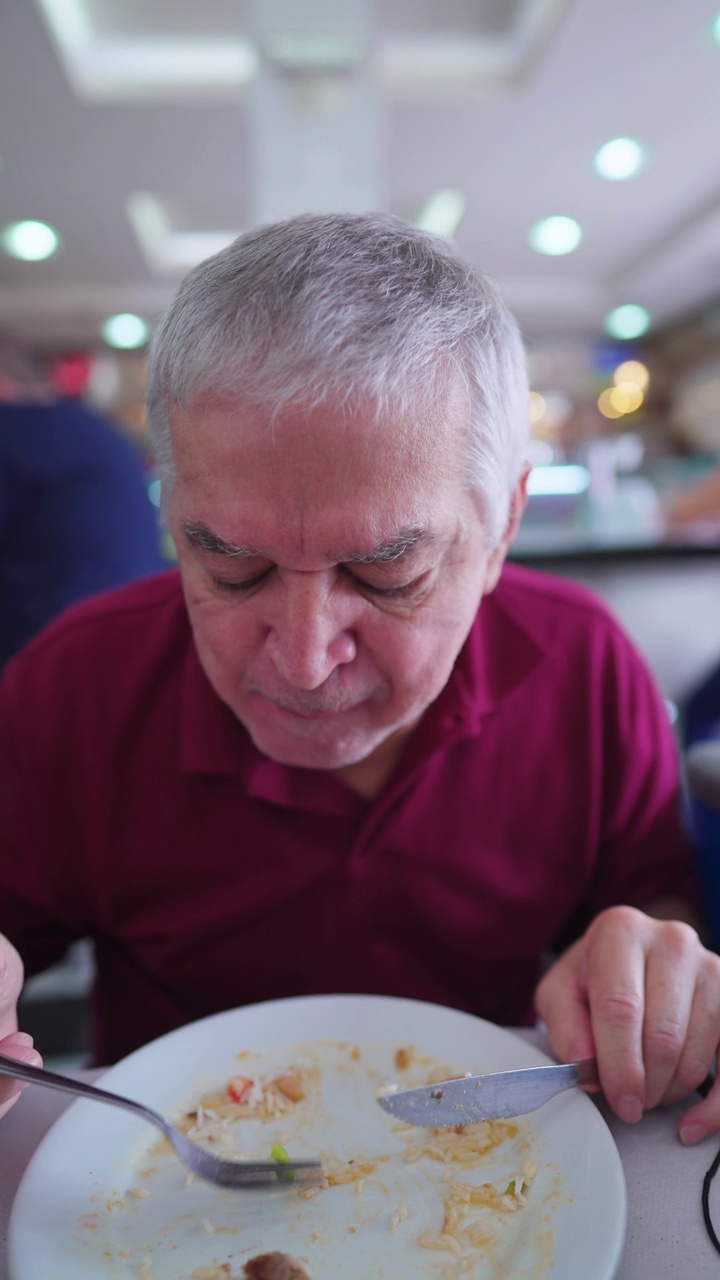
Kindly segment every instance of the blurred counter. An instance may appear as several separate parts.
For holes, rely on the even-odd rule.
[[[578,466],[556,467],[534,468],[531,477],[527,509],[511,551],[512,557],[528,562],[550,558],[610,556],[614,557],[707,555],[720,554],[720,513],[671,532],[667,530],[663,499],[671,489],[683,487],[676,468],[674,472],[658,467],[655,474],[615,475],[609,467],[606,471]],[[552,490],[553,484],[557,491],[541,492],[543,485]],[[562,493],[563,475],[568,491]]]
[[[533,567],[581,581],[605,600],[645,655],[666,698],[681,704],[687,695],[720,661],[720,518],[686,527],[681,533],[666,534],[662,497],[668,474],[676,480],[676,473],[666,471],[665,484],[646,474],[598,477],[580,493],[533,493],[510,554],[513,559]]]

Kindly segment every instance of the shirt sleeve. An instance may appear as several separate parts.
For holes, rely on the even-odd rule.
[[[86,933],[73,911],[63,887],[63,863],[53,842],[53,817],[55,793],[51,780],[43,776],[41,761],[25,740],[27,729],[41,737],[43,733],[42,711],[33,702],[31,696],[23,696],[24,659],[14,659],[7,667],[0,685],[0,888],[0,932],[5,934],[19,951],[28,977],[58,961],[70,945]]]

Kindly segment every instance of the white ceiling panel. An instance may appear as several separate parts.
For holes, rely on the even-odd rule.
[[[563,333],[597,339],[608,307],[627,301],[644,303],[662,326],[720,295],[720,150],[715,142],[720,111],[720,47],[710,35],[719,0],[446,0],[121,0],[5,0],[0,7],[0,226],[22,218],[42,218],[62,236],[61,252],[44,262],[22,263],[0,254],[0,326],[45,341],[62,341],[62,316],[67,316],[69,342],[97,342],[102,320],[115,309],[135,310],[153,319],[192,262],[260,220],[304,209],[380,207],[413,219],[442,188],[459,194],[458,245],[497,280],[535,342]],[[618,135],[632,135],[647,147],[647,163],[636,179],[606,183],[593,172],[592,156],[602,143]],[[531,224],[553,213],[578,218],[585,233],[578,251],[563,258],[541,258],[526,243]]]

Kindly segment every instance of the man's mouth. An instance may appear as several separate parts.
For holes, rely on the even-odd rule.
[[[275,707],[279,709],[302,719],[313,720],[328,719],[353,710],[362,702],[363,698],[356,698],[352,700],[330,698],[326,695],[322,697],[290,697],[286,695],[276,696],[257,690],[255,695],[261,697]]]
[[[336,710],[319,709],[317,710],[301,710],[294,707],[288,707],[281,704],[275,704],[280,706],[280,709],[300,719],[313,721],[330,719],[343,712]]]

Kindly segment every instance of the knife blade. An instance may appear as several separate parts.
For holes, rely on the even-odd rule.
[[[409,1124],[435,1128],[453,1127],[490,1119],[507,1118],[532,1112],[559,1093],[574,1086],[599,1084],[596,1059],[589,1059],[571,1064],[551,1065],[462,1077],[401,1091],[394,1084],[378,1090],[376,1098],[381,1107],[398,1119]]]

